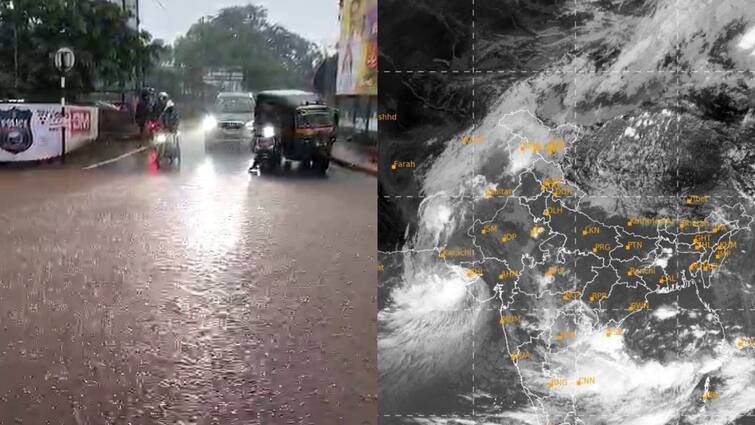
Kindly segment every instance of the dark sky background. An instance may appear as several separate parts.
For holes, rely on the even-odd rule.
[[[337,39],[339,30],[338,15],[338,0],[149,0],[140,0],[142,28],[150,32],[154,38],[162,38],[167,42],[172,43],[178,35],[183,35],[200,17],[215,14],[224,7],[245,5],[250,3],[265,6],[268,10],[270,20],[318,44],[333,48]]]

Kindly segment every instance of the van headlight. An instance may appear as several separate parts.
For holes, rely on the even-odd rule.
[[[251,132],[254,130],[254,122],[253,120],[248,122],[245,125],[246,129]]]
[[[275,136],[275,130],[273,126],[268,126],[270,125],[263,127],[263,131],[262,134],[264,138],[271,138]]]
[[[209,131],[213,129],[217,126],[217,121],[215,117],[211,116],[207,116],[204,120],[202,125],[204,131]]]

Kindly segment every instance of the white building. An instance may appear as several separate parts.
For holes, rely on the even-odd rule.
[[[120,6],[129,13],[130,17],[128,21],[129,26],[134,29],[138,30],[140,26],[139,17],[139,0],[108,0],[111,2],[116,4]]]

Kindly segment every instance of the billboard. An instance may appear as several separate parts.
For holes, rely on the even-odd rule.
[[[55,122],[62,121],[60,105],[48,104],[1,104],[0,109],[0,162],[38,160],[58,157],[61,153],[61,143],[59,133],[55,128]]]
[[[11,103],[9,104],[0,104],[0,162],[32,161],[49,159],[61,156],[62,144],[61,129],[63,122],[60,104],[33,104]],[[66,153],[72,151],[97,138],[98,132],[98,112],[96,108],[75,106],[66,106],[66,113],[68,126],[67,133]]]
[[[377,63],[378,49],[377,45],[378,27],[378,9],[377,0],[343,0],[341,12],[341,31],[338,46],[339,57],[336,94],[341,95],[377,95]]]

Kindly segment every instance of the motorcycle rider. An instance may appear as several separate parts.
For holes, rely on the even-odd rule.
[[[165,130],[169,132],[174,133],[178,131],[179,121],[178,113],[174,103],[166,92],[159,92],[157,103],[155,110],[156,110],[157,119]]]
[[[147,88],[143,89],[138,103],[136,108],[135,117],[136,122],[139,127],[140,133],[143,137],[147,120],[152,116],[154,108],[154,88]]]
[[[179,117],[175,105],[166,92],[160,92],[157,98],[157,102],[155,106],[153,117],[159,123],[161,130],[159,131],[170,134],[162,134],[162,141],[160,135],[156,138],[157,144],[155,145],[156,159],[159,166],[161,159],[165,158],[170,159],[172,164],[175,160],[180,160],[180,145],[178,129],[179,125]]]

